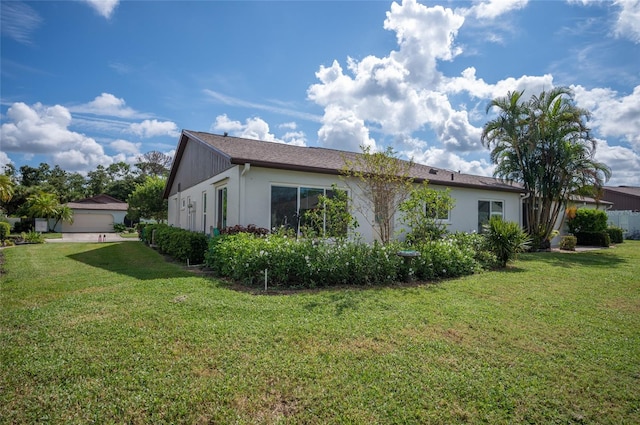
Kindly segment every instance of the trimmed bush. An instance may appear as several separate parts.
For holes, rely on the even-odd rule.
[[[155,245],[160,252],[168,255],[179,261],[184,262],[188,261],[192,264],[199,264],[203,263],[208,244],[208,237],[202,233],[194,232],[162,224],[149,224],[144,227],[142,231],[141,239],[147,244],[155,243]],[[155,229],[155,238],[152,234]]]
[[[608,224],[608,218],[605,211],[585,208],[580,208],[575,211],[575,216],[568,219],[567,224],[570,233],[575,235],[580,232],[601,232],[606,231]]]
[[[575,251],[575,248],[577,244],[577,239],[576,237],[571,235],[567,235],[562,237],[560,243],[560,249],[563,250]]]
[[[610,237],[611,243],[623,243],[624,240],[623,235],[623,231],[621,228],[615,227],[608,227],[606,231]]]
[[[11,226],[9,223],[5,222],[0,222],[0,242],[4,242],[7,238],[9,235],[11,230]]]
[[[422,280],[459,276],[473,273],[482,268],[474,256],[475,252],[472,245],[461,246],[453,240],[441,240],[410,247],[419,251],[421,255],[407,262],[397,254],[406,247],[398,243],[383,245],[376,243],[372,245],[351,241],[336,243],[306,239],[299,240],[279,234],[273,234],[263,237],[245,233],[238,233],[233,235],[223,235],[210,240],[205,262],[216,274],[251,285],[263,286],[265,269],[269,286],[292,287],[322,287],[340,285],[380,285],[398,281],[410,275]]]
[[[609,247],[611,242],[609,235],[606,231],[600,231],[598,232],[579,232],[575,234],[577,241],[577,245],[586,246],[596,246]]]

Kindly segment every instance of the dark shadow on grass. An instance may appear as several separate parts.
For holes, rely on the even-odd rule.
[[[91,249],[75,254],[69,255],[68,257],[79,262],[115,273],[122,274],[141,280],[168,278],[192,277],[194,275],[177,264],[166,261],[163,256],[141,243],[129,242],[121,242],[96,245],[90,245]]]
[[[553,266],[569,268],[578,266],[583,267],[591,267],[606,268],[615,267],[620,264],[626,263],[626,260],[617,255],[614,248],[604,249],[584,252],[542,252],[523,255],[518,260],[522,262],[537,261],[541,261]]]

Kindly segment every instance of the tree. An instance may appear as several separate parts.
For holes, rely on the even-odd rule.
[[[172,161],[172,157],[157,151],[151,151],[144,154],[138,158],[138,163],[136,163],[136,167],[140,170],[141,174],[145,176],[158,176],[167,177],[169,173],[169,169]]]
[[[29,217],[34,218],[56,219],[53,228],[57,225],[60,220],[72,222],[73,218],[73,212],[69,207],[60,203],[58,198],[54,193],[42,192],[29,196],[27,203],[27,213]],[[49,228],[49,232],[53,230],[52,228]]]
[[[53,217],[56,220],[52,228],[54,230],[60,221],[71,223],[73,223],[73,215],[74,213],[72,208],[67,205],[63,205],[61,204],[58,208]]]
[[[50,166],[45,163],[41,163],[38,168],[36,168],[26,165],[20,167],[20,184],[27,187],[38,186],[46,182],[50,172]]]
[[[145,182],[136,186],[136,188],[127,199],[129,206],[128,214],[130,218],[135,219],[145,218],[146,219],[154,219],[159,222],[163,222],[167,219],[168,201],[162,198],[166,180],[160,177],[147,177]]]
[[[12,198],[14,194],[15,185],[10,176],[3,174],[0,177],[0,202],[9,202]]]
[[[318,195],[318,202],[319,208],[306,210],[303,219],[305,223],[305,228],[312,233],[327,238],[345,239],[348,235],[348,229],[358,227],[357,221],[352,215],[349,210],[348,192],[340,189],[334,184],[326,196],[322,195]]]
[[[435,190],[428,187],[428,182],[424,181],[420,186],[413,189],[406,200],[399,205],[399,209],[402,213],[400,221],[409,227],[410,231],[407,235],[407,241],[413,243],[441,239],[446,232],[447,227],[443,220],[447,218],[450,210],[454,207],[454,201],[450,195],[449,190]]]
[[[110,180],[107,172],[104,166],[98,165],[95,170],[87,173],[88,181],[88,185],[87,189],[90,196],[95,196],[104,193],[107,186]]]
[[[590,113],[576,106],[570,88],[559,87],[523,102],[521,92],[511,92],[505,97],[493,99],[487,107],[487,113],[493,108],[498,109],[498,116],[485,124],[482,135],[482,144],[492,149],[491,158],[496,165],[494,175],[507,181],[521,183],[527,195],[525,206],[525,219],[527,231],[533,238],[533,247],[547,247],[560,212],[564,210],[570,195],[590,187],[597,191],[611,175],[611,171],[605,164],[595,161],[596,140],[590,136],[590,129],[585,125]]]
[[[361,146],[362,152],[351,159],[345,157],[345,165],[341,171],[347,185],[351,187],[352,196],[359,198],[361,202],[355,202],[354,209],[359,210],[378,235],[383,244],[390,243],[393,232],[393,220],[399,206],[409,195],[413,187],[413,180],[408,174],[414,162],[400,160],[391,147],[381,152],[372,152],[369,146]]]

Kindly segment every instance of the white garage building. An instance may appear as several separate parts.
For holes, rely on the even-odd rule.
[[[105,194],[101,194],[93,197],[71,202],[67,204],[73,211],[73,223],[62,222],[57,225],[55,231],[66,233],[114,233],[113,225],[116,223],[124,223],[124,219],[127,213],[128,203],[124,202]]]

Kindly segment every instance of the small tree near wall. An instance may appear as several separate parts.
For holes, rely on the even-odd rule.
[[[414,162],[400,160],[391,147],[381,152],[372,152],[370,147],[361,145],[362,153],[351,159],[345,158],[345,165],[341,171],[347,185],[351,187],[352,197],[358,198],[359,202],[354,202],[354,209],[360,212],[374,229],[383,244],[390,243],[393,232],[393,221],[400,204],[408,198],[413,188],[413,179],[408,175]]]

